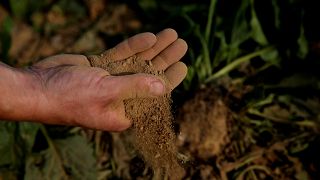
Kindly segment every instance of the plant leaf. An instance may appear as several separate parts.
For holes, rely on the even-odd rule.
[[[305,31],[303,25],[301,25],[300,32],[300,36],[297,41],[298,42],[299,50],[297,53],[298,57],[301,57],[299,58],[304,59],[308,53],[309,51],[308,42],[305,36]]]
[[[14,154],[13,153],[13,148],[12,150],[13,144],[13,137],[14,135],[12,134],[13,130],[13,128],[9,126],[8,125],[6,122],[0,122],[0,140],[1,138],[0,145],[0,166],[5,165],[11,164],[13,159],[12,158]]]
[[[27,160],[25,169],[26,173],[25,178],[26,180],[41,179],[64,179],[68,178],[75,179],[96,179],[96,170],[94,154],[93,149],[86,141],[84,137],[79,135],[75,135],[64,139],[52,140],[53,146],[37,155],[30,156]]]
[[[252,0],[251,15],[252,16],[251,19],[250,24],[252,31],[252,37],[255,41],[261,45],[267,45],[268,43],[267,38],[266,38],[261,26],[261,25],[257,17],[256,13],[254,9],[253,0]]]
[[[25,148],[28,152],[31,152],[32,148],[33,147],[37,132],[38,132],[40,125],[35,123],[25,122],[20,122],[19,125],[19,129],[21,138],[24,140]]]
[[[27,13],[29,2],[29,0],[10,0],[10,6],[13,13],[16,17],[21,18]]]

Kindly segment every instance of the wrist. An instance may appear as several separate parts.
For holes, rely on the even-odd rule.
[[[37,121],[37,112],[39,108],[39,105],[42,94],[41,91],[41,83],[38,79],[35,74],[28,70],[24,69],[18,69],[7,66],[3,64],[0,64],[0,92],[2,96],[0,100],[0,118],[15,121]]]

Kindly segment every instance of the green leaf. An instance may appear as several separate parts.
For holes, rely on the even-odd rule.
[[[0,122],[0,162],[0,166],[5,165],[13,164],[14,163],[15,155],[13,147],[14,147],[14,138],[15,124],[6,122]]]
[[[12,11],[14,15],[15,16],[19,18],[23,18],[27,12],[28,10],[29,0],[10,0],[10,6]]]
[[[89,145],[84,137],[79,135],[75,135],[64,139],[54,140],[49,139],[46,137],[49,142],[49,149],[43,151],[39,154],[28,157],[25,169],[26,173],[25,178],[26,180],[41,179],[65,179],[69,178],[74,179],[96,179],[96,161],[94,155],[93,148]]]
[[[277,49],[274,49],[274,50],[267,52],[261,55],[261,58],[265,61],[271,63],[271,64],[279,67],[280,66],[280,62],[281,60]]]
[[[280,9],[278,4],[278,0],[272,0],[272,4],[274,11],[275,15],[275,19],[274,20],[276,29],[278,29],[279,31],[280,27]]]
[[[4,63],[9,63],[8,60],[8,56],[9,50],[11,46],[11,31],[13,27],[13,21],[11,17],[7,16],[2,23],[1,25],[0,23],[0,49],[0,58],[1,58],[6,62]]]
[[[250,1],[242,1],[241,5],[238,10],[235,17],[234,22],[232,29],[231,39],[230,46],[237,47],[242,43],[250,38],[250,28],[249,24],[246,19],[246,13],[248,9],[250,6]],[[236,57],[234,56],[229,58],[232,59]]]
[[[211,0],[209,8],[208,17],[206,26],[205,35],[204,37],[207,43],[209,43],[210,37],[211,31],[212,33],[212,27],[214,26],[212,26],[214,14],[215,13],[215,9],[217,2],[217,0]]]
[[[241,52],[240,47],[240,45],[246,41],[251,38],[252,34],[251,31],[250,24],[247,20],[246,15],[250,7],[250,1],[242,1],[241,5],[238,10],[234,19],[233,24],[231,35],[231,40],[229,45],[228,43],[227,56],[227,62],[229,63],[234,59],[239,56]]]
[[[39,128],[37,124],[23,122],[19,123],[7,122],[0,122],[0,140],[1,138],[0,145],[0,166],[3,165],[15,166],[16,167],[23,163],[24,159],[20,159],[26,154],[30,152],[33,146],[36,135],[37,132]]]
[[[258,108],[257,109],[263,106],[270,104],[274,101],[275,95],[276,94],[270,94],[269,96],[262,100],[260,100],[251,105],[250,107],[254,108]]]
[[[260,56],[265,53],[274,49],[274,47],[267,47],[267,48],[254,52],[244,56],[240,57],[236,59],[231,63],[230,63],[221,69],[217,72],[215,73],[210,76],[209,75],[205,81],[207,83],[221,77],[237,67],[241,64],[250,60],[255,57]]]
[[[157,2],[154,0],[139,0],[138,3],[139,5],[144,11],[153,10],[157,8]]]
[[[307,40],[305,36],[305,31],[303,25],[301,25],[300,32],[300,36],[298,40],[297,40],[299,48],[299,50],[297,54],[299,58],[304,59],[308,53],[309,51],[308,41]]]
[[[199,25],[195,32],[200,41],[202,48],[203,61],[201,63],[202,68],[201,69],[204,73],[204,75],[205,77],[211,74],[212,72],[212,66],[210,56],[210,50],[208,46],[208,44],[200,31],[200,28]]]
[[[250,24],[252,31],[252,37],[255,41],[261,45],[267,45],[268,43],[268,42],[263,31],[260,23],[257,17],[256,13],[254,9],[254,6],[253,1],[255,0],[252,0],[251,9],[251,19]]]
[[[24,141],[25,149],[26,150],[29,152],[31,152],[33,146],[35,141],[36,135],[40,127],[40,124],[33,123],[27,122],[20,122],[19,125],[20,135],[23,141]]]
[[[313,75],[302,73],[297,73],[290,76],[286,77],[281,80],[279,84],[264,86],[267,88],[296,88],[307,87],[315,89],[318,89],[317,84],[319,82],[318,77]]]
[[[63,170],[61,170],[61,163],[59,159],[55,156],[54,157],[54,153],[50,152],[50,150],[47,150],[40,153],[34,155],[28,158],[26,162],[26,170],[25,168],[26,173],[24,179],[26,180],[41,179],[45,180],[54,179],[68,179],[68,177],[65,172],[63,168]]]

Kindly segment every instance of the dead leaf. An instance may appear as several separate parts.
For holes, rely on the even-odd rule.
[[[60,26],[65,24],[66,22],[66,18],[63,13],[63,11],[59,6],[55,5],[54,5],[52,9],[47,13],[47,18],[46,18],[49,24],[54,25],[60,25]]]
[[[89,9],[90,17],[93,21],[95,19],[103,13],[105,9],[106,3],[105,5],[105,0],[86,0],[87,5]]]
[[[286,109],[281,107],[277,104],[264,108],[263,113],[266,117],[271,117],[284,120],[288,120],[289,118],[291,113]]]
[[[111,11],[110,10],[111,14],[105,14],[98,23],[96,28],[100,31],[110,35],[113,35],[121,33],[139,29],[141,25],[140,21],[136,18],[132,10],[125,4],[117,4],[119,5],[114,5],[107,8],[112,8],[116,10]]]
[[[15,23],[13,29],[11,33],[11,47],[9,51],[9,55],[11,59],[16,59],[18,63],[16,64],[19,66],[27,65],[31,60],[33,56],[36,51],[40,41],[40,37],[39,34],[34,31],[33,28],[23,23]]]
[[[67,52],[77,53],[90,52],[102,52],[105,48],[104,42],[103,42],[101,38],[98,37],[96,32],[92,30],[91,30],[82,35],[72,46],[72,47],[66,49]]]
[[[2,23],[7,16],[8,14],[6,10],[1,6],[3,5],[0,5],[0,24],[2,24]]]

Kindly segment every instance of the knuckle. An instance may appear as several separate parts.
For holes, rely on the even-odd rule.
[[[137,91],[140,92],[148,92],[149,90],[150,79],[149,77],[141,76],[137,76],[135,82]]]
[[[121,94],[121,92],[117,85],[117,82],[112,80],[113,79],[108,80],[103,83],[102,82],[100,88],[99,86],[100,92],[98,93],[102,94],[106,95],[103,97],[106,101],[111,102],[118,100]]]

